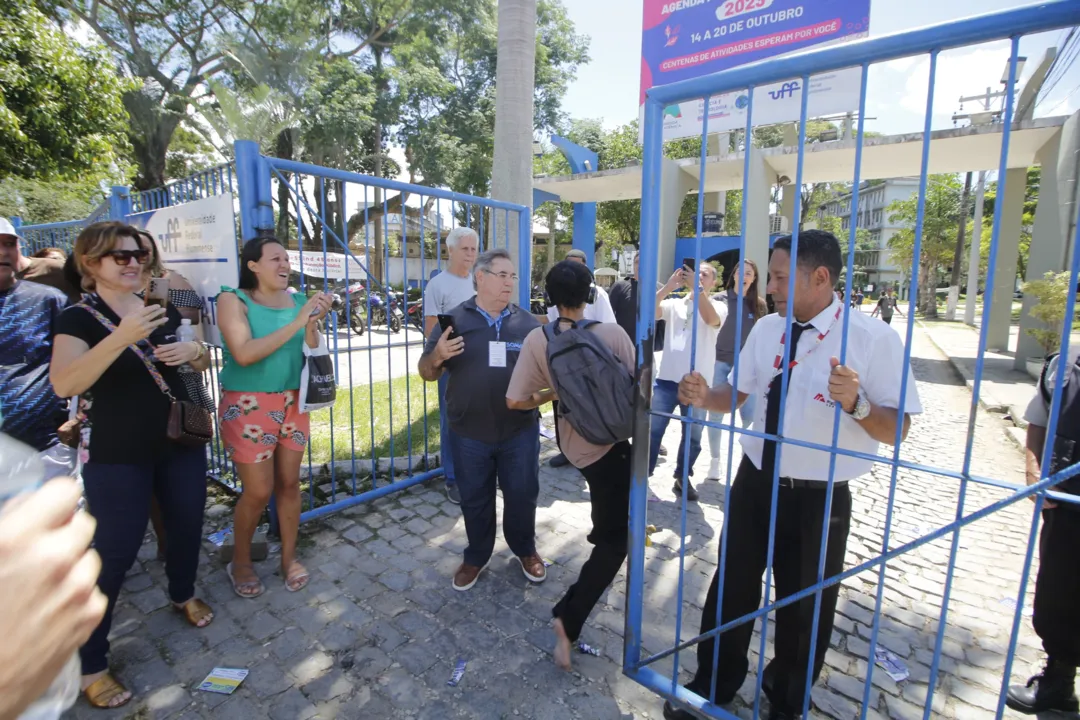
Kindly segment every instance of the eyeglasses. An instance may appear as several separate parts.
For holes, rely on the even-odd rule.
[[[504,282],[508,280],[515,282],[518,280],[518,275],[514,273],[500,272],[496,273],[486,269],[482,271],[493,276],[497,277]]]
[[[117,265],[124,266],[128,266],[133,259],[140,265],[146,265],[150,258],[150,251],[145,249],[137,250],[115,250],[107,252],[105,255],[112,258]]]

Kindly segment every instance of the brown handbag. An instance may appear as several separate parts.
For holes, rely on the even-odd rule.
[[[206,409],[194,402],[176,399],[160,372],[154,367],[153,363],[137,345],[128,346],[141,360],[161,390],[171,401],[166,431],[166,435],[169,440],[185,446],[196,447],[205,445],[212,440],[214,431],[213,417]],[[97,309],[85,304],[80,305],[87,310],[110,331],[116,331],[116,326],[101,314]]]

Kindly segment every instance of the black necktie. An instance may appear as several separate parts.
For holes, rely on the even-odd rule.
[[[781,404],[780,400],[782,377],[790,372],[789,367],[796,357],[796,351],[799,339],[802,333],[809,325],[803,325],[793,322],[791,330],[791,338],[785,345],[787,349],[787,359],[782,362],[782,372],[775,375],[770,383],[767,395],[765,419],[765,432],[774,435],[778,433]],[[764,445],[761,470],[771,482],[775,467],[777,445],[775,441],[766,439]],[[789,395],[791,390],[789,382]]]

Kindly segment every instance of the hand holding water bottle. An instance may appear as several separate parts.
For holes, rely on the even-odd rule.
[[[53,480],[31,492],[22,492],[40,481],[41,473],[35,471],[31,462],[17,460],[19,446],[7,437],[0,437],[0,543],[0,638],[0,719],[19,717],[56,717],[76,698],[79,674],[76,650],[84,643],[102,618],[108,601],[96,586],[101,563],[97,553],[89,549],[96,523],[88,513],[75,511],[81,495],[77,484],[68,479]]]

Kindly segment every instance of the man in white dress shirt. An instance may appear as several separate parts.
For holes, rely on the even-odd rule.
[[[584,320],[592,320],[603,323],[617,323],[607,292],[594,283],[595,296],[585,305]],[[565,260],[587,265],[587,257],[583,250],[573,249],[567,253]],[[569,465],[571,461],[561,452],[549,459],[549,466],[557,468]],[[538,318],[545,324],[558,320],[559,314],[556,306],[548,306],[546,318]],[[560,439],[558,424],[556,421],[555,428],[557,447]],[[558,416],[558,401],[552,401],[554,414]]]
[[[832,234],[812,229],[799,233],[794,298],[788,298],[791,237],[777,239],[769,266],[768,292],[773,297],[777,312],[758,321],[739,356],[739,386],[735,395],[736,408],[752,394],[759,396],[752,430],[830,447],[837,403],[841,405],[838,445],[844,449],[876,456],[880,443],[894,445],[901,416],[901,438],[906,437],[912,415],[922,411],[913,376],[903,365],[904,348],[896,332],[858,312],[850,312],[846,363],[839,364],[846,309],[833,291],[842,266],[840,244]],[[785,444],[780,452],[775,441],[742,435],[744,456],[732,486],[727,513],[727,555],[720,623],[724,624],[759,608],[763,575],[766,568],[774,474],[779,453],[773,569],[778,600],[816,584],[828,482],[834,485],[824,572],[825,579],[842,572],[850,521],[851,499],[848,483],[871,471],[870,460],[838,454],[830,477],[830,452]],[[771,703],[770,720],[800,718],[810,657],[814,681],[818,678],[829,643],[839,588],[838,583],[822,591],[816,642],[811,653],[814,595],[776,611],[775,656],[765,669],[762,686]],[[712,687],[714,640],[698,644],[698,671],[687,687],[707,699],[714,688],[716,704],[730,703],[746,677],[753,622],[747,622],[728,630],[719,646],[715,688]],[[708,381],[697,372],[686,375],[680,385],[680,401],[709,410],[731,412],[733,389],[728,383],[710,390]],[[701,633],[717,627],[718,575],[714,575],[702,613]],[[783,432],[778,432],[782,375],[788,373]],[[691,714],[665,703],[666,720],[690,720]],[[792,342],[783,342],[788,310],[793,315]],[[901,403],[901,381],[907,372],[906,396]]]

